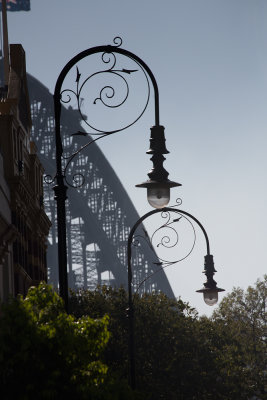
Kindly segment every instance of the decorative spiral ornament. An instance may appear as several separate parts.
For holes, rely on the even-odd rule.
[[[101,58],[103,62],[103,63],[107,64],[111,64],[112,62],[112,64],[109,68],[109,70],[113,70],[113,69],[115,66],[117,61],[116,56],[114,53],[109,53],[106,52],[102,53],[102,54]],[[102,71],[99,72],[102,73]]]
[[[48,174],[43,177],[45,183],[49,185],[55,182],[56,176],[52,177],[52,176]]]
[[[116,47],[120,47],[122,45],[122,41],[123,42],[121,37],[117,36],[113,39],[113,42]]]
[[[126,93],[123,97],[121,101],[118,101],[114,104],[110,104],[104,99],[110,99],[108,100],[115,98],[116,92],[116,91],[112,86],[108,86],[108,85],[102,88],[100,92],[99,97],[95,98],[94,103],[95,105],[97,101],[101,101],[103,105],[109,108],[116,108],[122,106],[126,101],[129,95],[129,87],[128,83],[124,77],[119,74],[115,72],[111,72],[114,76],[118,76],[122,80],[124,84],[126,89]],[[94,127],[87,122],[86,122],[88,126],[89,126],[95,130],[97,131],[99,130],[95,127]],[[86,82],[87,81],[83,82],[86,83]],[[82,86],[81,89],[82,91]]]
[[[69,186],[76,189],[82,187],[84,185],[85,179],[84,175],[80,173],[76,173],[72,175],[72,184],[69,180],[67,176],[65,176],[65,181],[68,185]]]
[[[181,206],[182,204],[183,203],[181,198],[177,198],[175,204],[176,205],[168,206],[172,208],[173,208]]]
[[[78,98],[77,97],[77,96],[75,92],[73,90],[69,89],[66,89],[61,92],[61,102],[65,104],[70,103],[72,101],[72,97]]]

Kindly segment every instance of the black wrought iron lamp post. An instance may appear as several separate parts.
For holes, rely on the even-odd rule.
[[[173,232],[178,233],[174,230],[173,225],[181,220],[181,218],[185,218],[192,225],[195,236],[195,229],[190,221],[191,219],[200,229],[204,235],[206,243],[206,249],[207,253],[204,259],[204,270],[203,272],[206,276],[207,280],[204,284],[204,287],[196,292],[202,293],[206,304],[211,306],[216,304],[218,300],[218,293],[224,291],[224,289],[218,288],[213,276],[216,271],[214,267],[213,257],[210,253],[210,248],[209,239],[206,231],[198,219],[188,212],[172,207],[163,207],[163,208],[150,211],[138,220],[131,230],[129,235],[127,252],[128,256],[128,307],[129,329],[129,383],[133,390],[136,386],[135,360],[134,319],[134,305],[132,263],[131,264],[132,254],[132,246],[136,245],[135,240],[135,235],[138,228],[144,221],[153,215],[161,213],[162,217],[168,220],[155,231],[158,231],[164,229],[171,229]],[[186,256],[174,261],[167,261],[159,258],[160,262],[157,263],[160,267],[158,271],[167,266],[175,264],[187,258],[191,253],[195,244],[195,239],[192,247]],[[164,245],[164,239],[169,244],[171,239],[165,234],[160,244]],[[135,293],[136,294],[144,282],[152,276],[148,275],[138,286]],[[178,234],[176,239],[172,245],[165,247],[175,247],[179,241]],[[146,241],[149,240],[150,244],[153,245],[153,234],[151,239],[149,239],[146,231]],[[172,219],[171,214],[176,217]]]
[[[82,186],[84,180],[80,173],[74,175],[72,184],[68,181],[67,171],[76,156],[86,147],[97,140],[111,134],[127,129],[140,119],[147,107],[150,97],[150,83],[152,83],[154,96],[155,122],[151,129],[150,147],[147,153],[152,155],[151,159],[153,166],[148,174],[149,180],[135,186],[147,188],[147,198],[150,205],[156,209],[146,214],[137,221],[130,233],[128,241],[128,274],[129,314],[129,380],[131,387],[135,389],[135,364],[134,331],[133,286],[131,260],[131,248],[136,230],[145,219],[157,213],[168,215],[174,213],[180,216],[162,225],[159,229],[165,226],[169,228],[171,224],[178,222],[182,217],[187,220],[191,219],[199,226],[205,236],[207,248],[204,271],[207,278],[203,288],[197,291],[203,293],[205,302],[210,305],[214,304],[218,298],[218,293],[224,289],[218,288],[213,278],[215,272],[213,258],[210,253],[208,236],[204,228],[196,218],[187,212],[175,208],[167,207],[170,199],[170,188],[180,186],[180,184],[169,180],[168,174],[163,165],[165,154],[169,153],[165,144],[164,128],[159,122],[159,95],[157,83],[153,74],[145,62],[133,53],[121,48],[122,40],[118,37],[114,39],[114,45],[102,46],[90,48],[78,54],[67,63],[61,72],[57,80],[54,93],[55,127],[56,143],[56,160],[57,170],[55,178],[49,182],[57,181],[54,189],[57,206],[58,254],[59,276],[59,292],[64,301],[66,310],[68,310],[67,248],[66,243],[66,211],[65,207],[68,186]],[[103,74],[118,78],[124,85],[126,92],[125,96],[114,105],[108,104],[109,99],[114,101],[116,92],[111,85],[104,85],[93,103],[101,102],[103,106],[110,108],[117,108],[124,105],[129,95],[129,86],[126,78],[140,70],[145,75],[148,91],[147,99],[143,109],[134,120],[118,129],[101,129],[95,127],[87,121],[81,108],[83,100],[82,93],[85,86],[90,80]],[[90,128],[90,132],[73,132],[72,136],[89,136],[89,142],[81,146],[72,154],[64,155],[64,149],[61,131],[61,112],[62,104],[70,103],[72,97],[75,98],[80,117],[86,125]],[[92,73],[84,78],[79,68],[78,63],[88,57],[100,53],[102,62],[107,67],[97,72]],[[63,84],[67,75],[76,65],[75,89],[63,88]],[[138,69],[129,69],[117,66],[117,55],[124,57],[134,63]],[[167,263],[164,261],[159,263],[161,268],[163,263],[169,265],[182,260]],[[92,135],[97,135],[97,139],[91,139]]]

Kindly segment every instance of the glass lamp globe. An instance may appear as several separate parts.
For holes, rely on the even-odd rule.
[[[198,290],[195,292],[202,293],[203,293],[203,297],[206,304],[210,306],[212,306],[216,304],[218,300],[218,293],[224,291],[224,289],[219,288],[216,286],[216,282],[214,280],[215,285],[211,285],[210,287],[207,287],[207,283],[205,283],[203,288],[199,290]]]
[[[155,208],[160,209],[168,205],[168,204],[170,200],[170,188],[165,185],[159,185],[157,186],[148,187],[147,190],[147,198],[148,202],[151,206]]]
[[[203,296],[204,300],[207,305],[211,306],[215,305],[218,301],[218,292],[215,288],[215,290],[210,289],[209,291],[205,291],[203,294]]]
[[[146,188],[147,190],[147,199],[149,204],[153,207],[159,209],[163,208],[167,206],[170,200],[170,188],[180,186],[182,185],[180,184],[167,179],[162,181],[157,181],[149,180],[140,184],[134,185],[137,187]]]

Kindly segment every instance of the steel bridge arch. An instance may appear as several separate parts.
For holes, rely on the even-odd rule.
[[[79,189],[68,190],[67,215],[68,278],[71,289],[86,288],[94,289],[97,284],[106,284],[118,287],[127,285],[127,242],[131,227],[135,224],[139,217],[129,197],[119,179],[96,143],[91,143],[74,161],[73,166],[85,176],[85,184]],[[54,119],[53,96],[45,86],[34,77],[27,74],[33,126],[32,131],[32,138],[38,147],[38,154],[47,174],[53,177],[55,173],[55,128]],[[53,184],[44,183],[44,197],[45,209],[52,223],[49,239],[47,261],[49,282],[58,286],[57,259],[56,214],[56,207],[52,188]],[[150,248],[141,253],[136,249],[133,253],[133,281],[136,286],[147,275],[153,274],[156,268],[155,261],[155,254]],[[63,123],[62,130],[64,145],[68,147],[71,154],[75,149],[76,144],[72,139],[71,134],[78,131],[84,131],[77,112],[71,108],[62,107],[62,117]],[[161,271],[145,282],[144,291],[161,291],[170,297],[175,297],[164,271]]]

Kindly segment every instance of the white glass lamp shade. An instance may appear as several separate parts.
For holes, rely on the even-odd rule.
[[[147,189],[147,199],[149,204],[153,207],[157,209],[159,209],[163,208],[167,206],[170,200],[170,188],[174,187],[181,186],[180,184],[167,179],[162,181],[157,181],[149,180],[140,184],[137,184],[136,187],[145,188]]]
[[[203,296],[204,300],[207,305],[211,306],[215,305],[218,301],[218,292],[215,288],[215,290],[210,289],[209,291],[205,291],[203,294]]]
[[[203,286],[205,287],[201,289],[196,291],[196,292],[201,293],[203,293],[203,297],[206,304],[210,306],[211,306],[215,305],[218,301],[218,293],[224,291],[224,289],[219,288],[215,285],[216,286],[207,287]],[[206,285],[208,284],[203,284]]]
[[[160,185],[160,184],[156,186],[147,187],[147,199],[149,204],[153,207],[159,209],[163,208],[168,205],[168,204],[170,200],[170,187],[169,187],[165,185]]]

